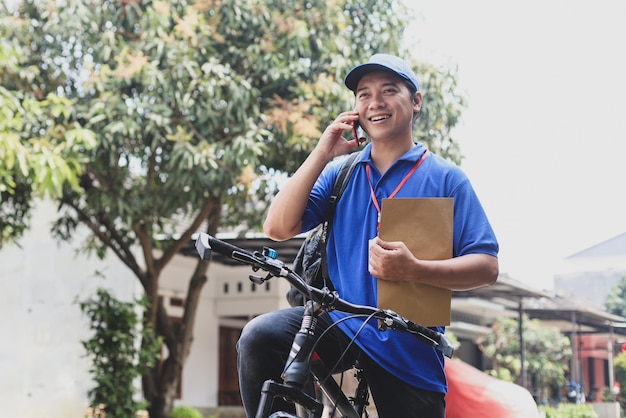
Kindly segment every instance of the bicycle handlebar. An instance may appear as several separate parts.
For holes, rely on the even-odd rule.
[[[328,309],[333,309],[351,314],[370,316],[381,321],[382,328],[389,328],[410,333],[418,337],[432,346],[438,349],[446,356],[451,358],[455,349],[445,335],[432,329],[413,322],[391,310],[385,310],[369,306],[353,304],[339,297],[336,292],[330,292],[327,288],[319,289],[306,283],[300,276],[281,261],[264,253],[255,252],[253,253],[213,237],[205,233],[200,233],[196,240],[195,245],[197,252],[202,259],[209,260],[213,250],[218,253],[241,263],[250,265],[255,270],[262,269],[272,276],[285,278],[299,292]]]

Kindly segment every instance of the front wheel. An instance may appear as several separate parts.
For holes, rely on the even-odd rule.
[[[279,412],[275,412],[270,415],[269,418],[298,418],[298,416],[291,413],[282,411],[277,411]]]

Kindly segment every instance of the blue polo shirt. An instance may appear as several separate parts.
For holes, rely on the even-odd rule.
[[[327,245],[329,272],[334,286],[342,298],[357,304],[377,306],[377,279],[368,273],[368,241],[377,236],[377,225],[378,213],[372,201],[365,166],[370,165],[372,185],[380,207],[383,199],[389,197],[426,150],[423,145],[417,144],[390,167],[384,175],[380,174],[371,161],[371,143],[362,152],[359,161],[341,198],[338,202]],[[476,194],[464,172],[456,165],[434,154],[430,153],[395,196],[399,198],[416,197],[446,197],[454,199],[453,256],[475,253],[481,253],[497,256],[498,242]],[[363,317],[340,322],[339,327],[350,337],[357,335],[356,342],[366,353],[392,374],[418,388],[438,392],[447,392],[443,354],[410,334],[392,331],[377,331],[377,321],[371,321],[362,329]],[[326,216],[333,185],[341,164],[340,159],[328,165],[318,179],[311,193],[303,218],[303,231],[307,231],[319,224]],[[340,312],[330,312],[335,321],[347,315]]]

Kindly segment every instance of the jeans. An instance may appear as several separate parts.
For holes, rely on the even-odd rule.
[[[303,307],[293,307],[264,314],[254,318],[245,326],[237,344],[239,381],[243,405],[248,417],[255,417],[260,399],[261,389],[265,380],[270,379],[281,382],[281,375],[294,337],[300,328],[303,312]],[[395,377],[379,366],[368,357],[354,344],[350,345],[350,339],[336,327],[332,327],[323,337],[316,347],[316,352],[328,366],[335,365],[346,348],[349,349],[335,371],[345,370],[351,367],[358,357],[365,374],[379,418],[404,417],[445,418],[445,394],[418,389]],[[316,337],[332,324],[330,316],[325,313],[318,318]],[[274,402],[273,411],[294,411],[294,406],[278,398]]]

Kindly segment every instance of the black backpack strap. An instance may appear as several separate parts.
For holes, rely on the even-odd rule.
[[[327,234],[334,215],[337,203],[343,193],[358,162],[361,151],[350,154],[349,156],[343,163],[340,169],[337,177],[334,183],[332,194],[329,201],[329,208],[326,230],[326,234]]]

